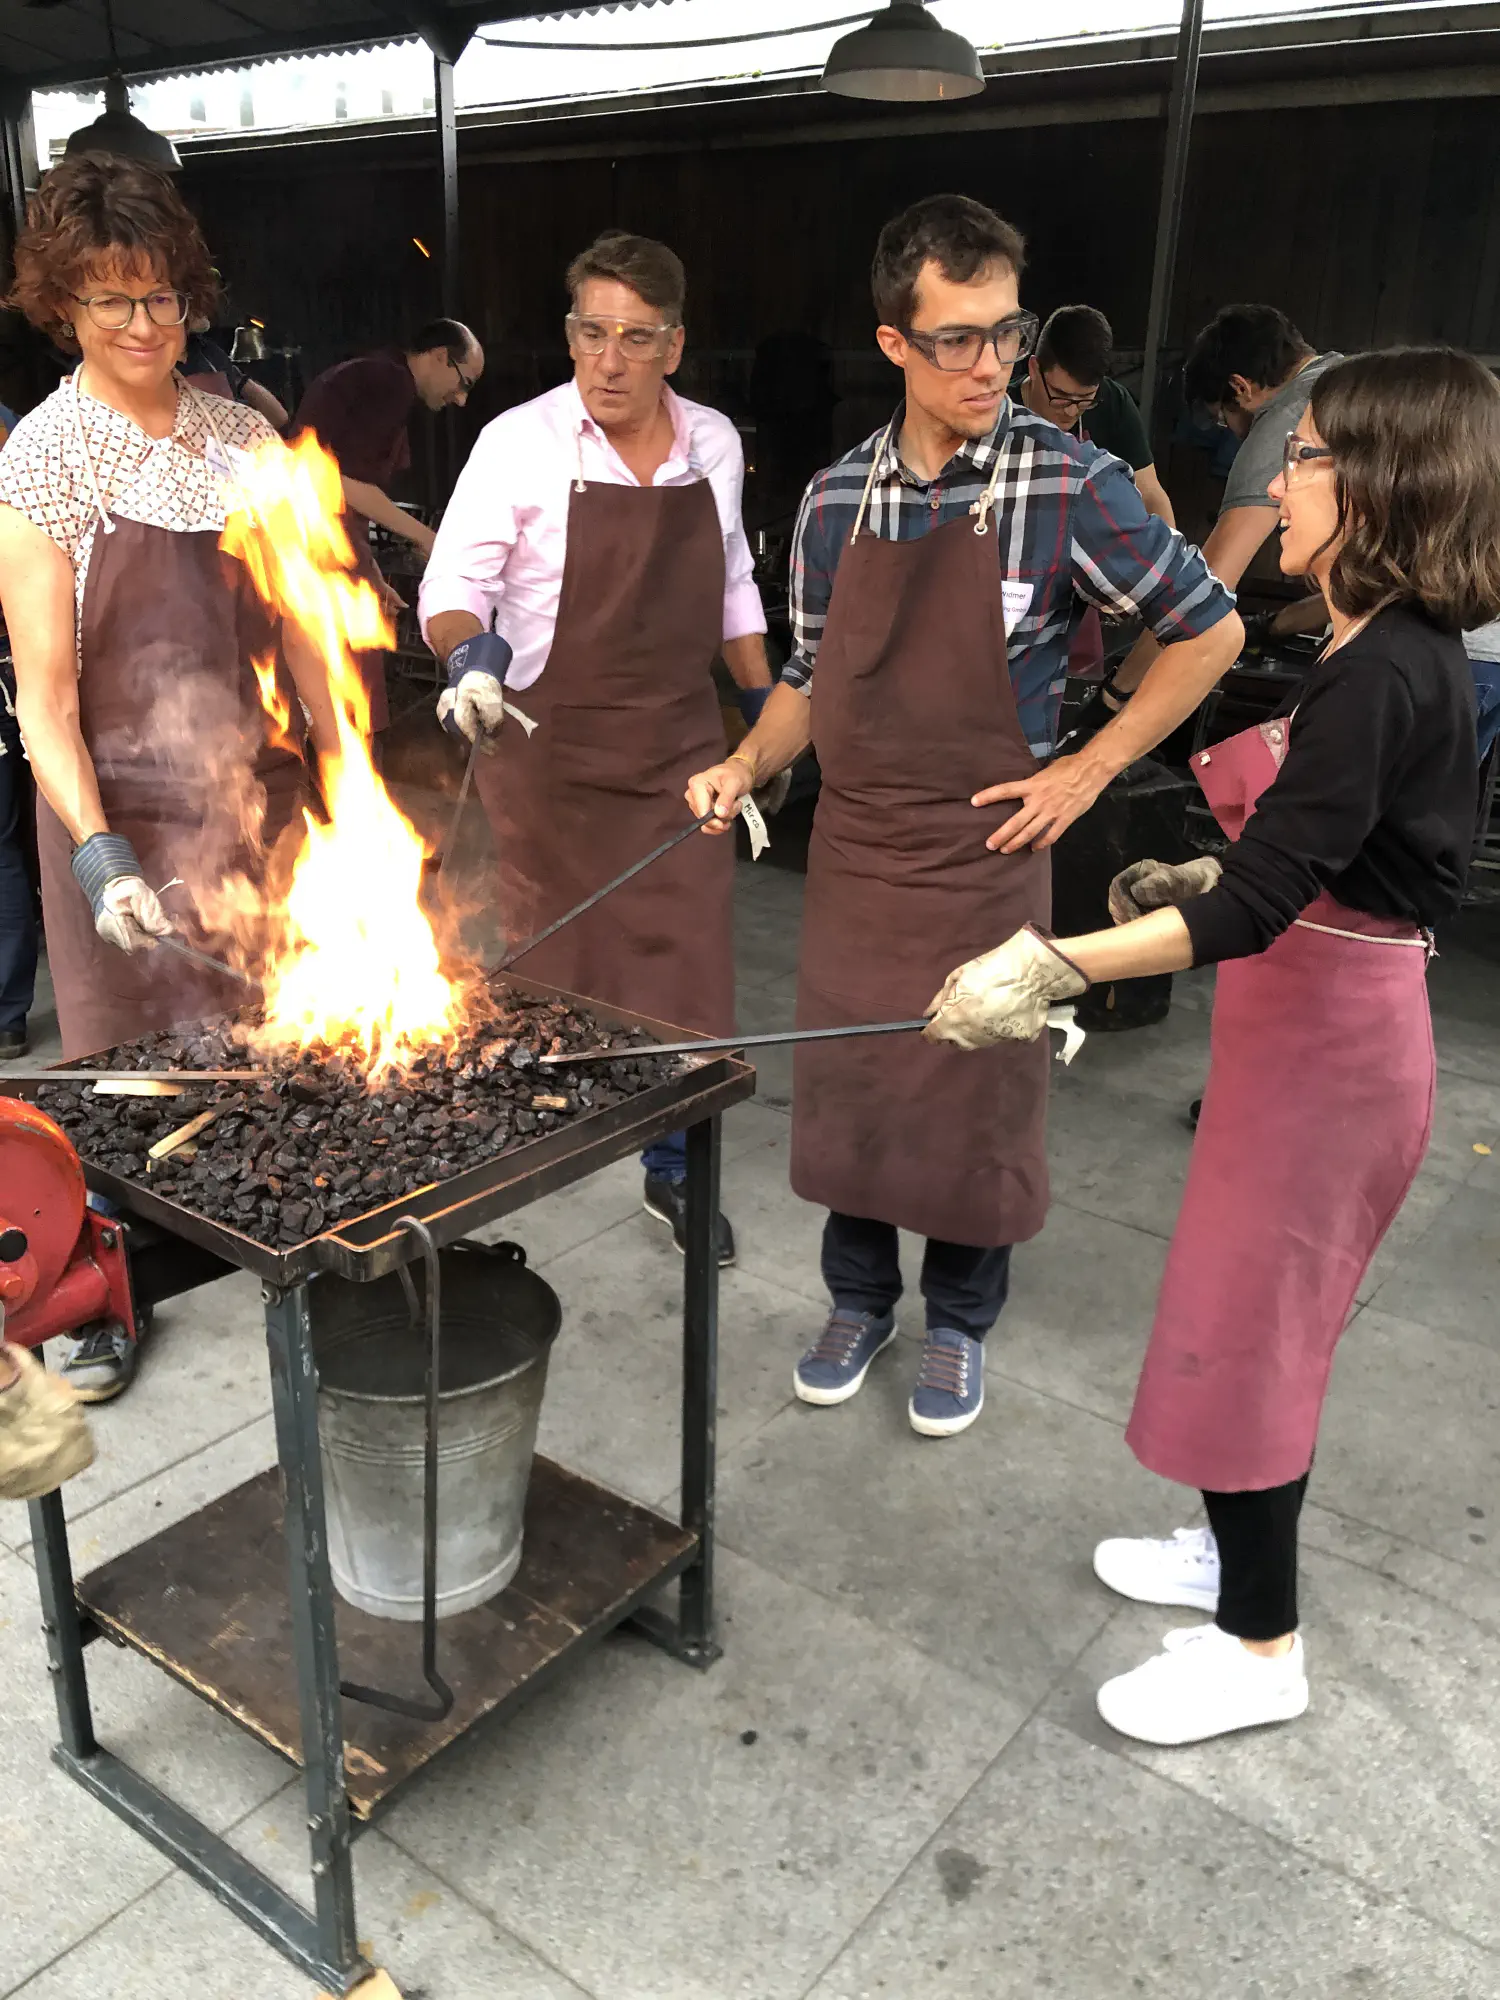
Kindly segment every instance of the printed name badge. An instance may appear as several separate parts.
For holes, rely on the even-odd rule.
[[[1034,593],[1034,585],[1016,580],[1004,580],[1002,584],[1003,610],[1008,633],[1029,609]]]
[[[741,801],[741,814],[748,832],[753,860],[758,860],[771,843],[763,815],[748,796]]]
[[[251,454],[234,447],[226,447],[218,437],[210,435],[204,450],[205,464],[223,486],[230,489],[225,502],[233,498],[233,490],[239,486],[245,470],[252,464]]]

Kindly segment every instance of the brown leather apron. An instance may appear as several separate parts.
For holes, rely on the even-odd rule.
[[[973,808],[974,791],[1034,774],[1009,678],[997,530],[985,498],[974,513],[901,543],[861,530],[869,486],[850,543],[841,558],[812,684],[812,735],[823,776],[808,861],[797,1009],[797,1026],[820,1027],[920,1015],[952,968],[1050,914],[1050,857],[1046,852],[994,853],[984,843],[1008,810]],[[913,1036],[798,1046],[794,1066],[791,1182],[797,1195],[841,1213],[880,1220],[941,1240],[988,1249],[1026,1240],[1041,1229],[1049,1203],[1044,1134],[1049,1055],[1046,1037],[970,1055]]]
[[[239,563],[219,551],[217,529],[173,531],[113,514],[113,532],[97,529],[82,604],[79,691],[82,734],[93,761],[108,828],[130,840],[154,889],[179,876],[191,890],[237,868],[257,880],[273,844],[303,803],[306,773],[300,758],[272,747],[250,660],[274,643],[274,630]],[[244,1005],[245,989],[160,950],[127,954],[98,938],[90,910],[70,871],[72,842],[50,807],[38,797],[37,812],[45,933],[65,1058],[73,1058],[185,1020]],[[266,794],[260,839],[246,839],[245,815],[257,816],[256,785]],[[180,894],[165,899],[172,915],[192,907]]]
[[[723,631],[724,556],[712,487],[702,480],[683,487],[638,487],[576,481],[570,496],[566,554],[556,628],[545,671],[519,698],[539,726],[530,738],[513,720],[502,728],[497,754],[476,759],[475,780],[496,840],[502,918],[512,943],[542,927],[687,823],[684,789],[691,774],[723,759],[726,739],[711,672]],[[733,841],[705,838],[687,841],[517,964],[517,974],[694,1031],[720,1035],[733,1031]]]

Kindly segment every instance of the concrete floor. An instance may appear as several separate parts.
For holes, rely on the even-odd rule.
[[[1139,1470],[1120,1437],[1189,1148],[1182,1113],[1205,1071],[1210,981],[1186,977],[1162,1027],[1091,1042],[1054,1093],[1052,1219],[1017,1259],[1013,1299],[991,1343],[987,1408],[977,1428],[952,1443],[918,1441],[904,1421],[915,1346],[891,1349],[851,1407],[815,1412],[790,1399],[791,1361],[820,1322],[816,1218],[787,1189],[789,1063],[773,1052],[756,1102],[726,1120],[725,1192],[742,1256],[724,1282],[720,1513],[723,1662],[701,1677],[624,1636],[421,1781],[356,1851],[362,1937],[410,2000],[1032,2000],[1273,2000],[1477,2000],[1500,1995],[1500,1456],[1500,1226],[1500,925],[1477,918],[1458,930],[1433,970],[1442,1102],[1431,1156],[1342,1344],[1306,1522],[1305,1623],[1314,1691],[1310,1714],[1292,1727],[1173,1753],[1127,1747],[1096,1719],[1091,1691],[1191,1617],[1120,1603],[1091,1578],[1091,1545],[1106,1532],[1168,1532],[1189,1502]],[[0,1510],[0,1994],[64,2000],[282,2000],[314,1989],[49,1766],[53,1723],[22,1509]],[[542,1440],[561,1459],[652,1502],[673,1491],[680,1265],[624,1165],[520,1215],[513,1228],[564,1300]],[[256,1285],[236,1278],[163,1311],[132,1394],[97,1417],[100,1460],[68,1493],[80,1568],[131,1545],[272,1461]],[[135,1657],[97,1647],[93,1667],[100,1735],[305,1894],[303,1807],[284,1766]],[[742,1026],[789,1024],[801,877],[740,867]]]

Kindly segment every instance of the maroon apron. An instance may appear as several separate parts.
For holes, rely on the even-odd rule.
[[[81,731],[95,768],[108,828],[130,840],[153,889],[177,877],[211,892],[229,871],[261,876],[266,856],[303,803],[306,770],[297,755],[273,747],[250,660],[274,644],[274,630],[240,563],[219,551],[217,530],[175,531],[113,515],[113,533],[97,528],[82,604],[79,690]],[[244,988],[159,949],[128,954],[98,938],[90,909],[71,872],[72,841],[50,807],[39,796],[37,814],[45,935],[65,1058],[74,1058],[176,1023],[244,1005]],[[170,916],[192,907],[180,895],[165,898]],[[281,689],[296,714],[294,689]]]
[[[519,698],[539,727],[530,738],[514,720],[503,726],[497,754],[475,759],[475,780],[497,842],[501,913],[510,943],[539,930],[686,823],[685,786],[690,775],[723,759],[726,739],[711,670],[722,643],[724,563],[721,529],[711,487],[703,480],[681,487],[635,487],[592,482],[572,488],[558,617],[545,671]],[[520,976],[594,998],[604,1005],[713,1035],[733,1031],[733,840],[705,838],[685,842],[516,965]]]
[[[954,967],[1050,913],[1050,857],[1046,852],[992,853],[984,841],[1016,806],[979,811],[969,802],[977,789],[1030,776],[1038,769],[1020,727],[1009,675],[997,530],[985,502],[978,521],[963,517],[903,543],[861,532],[864,507],[838,568],[812,686],[812,735],[823,777],[808,860],[797,1004],[797,1025],[814,1028],[921,1015]],[[1028,1240],[1042,1228],[1048,1204],[1045,1122],[1049,1053],[1046,1037],[968,1054],[912,1036],[798,1045],[794,1063],[791,1181],[797,1195],[843,1214],[882,1220],[927,1236],[977,1248]]]
[[[1311,1462],[1333,1354],[1364,1274],[1418,1172],[1430,1135],[1436,1071],[1426,987],[1426,942],[1412,925],[1346,908],[1325,892],[1264,953],[1220,965],[1213,1012],[1211,1064],[1185,1190],[1126,1439],[1144,1466],[1176,1482],[1213,1491],[1263,1490],[1302,1477]],[[1259,725],[1194,756],[1194,771],[1224,833],[1236,839],[1281,762],[1291,724],[1282,720]]]

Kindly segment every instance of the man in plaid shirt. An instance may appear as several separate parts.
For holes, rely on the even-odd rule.
[[[824,776],[809,859],[798,1000],[799,1026],[834,1026],[919,1015],[951,967],[1027,921],[1045,925],[1050,912],[1049,848],[1115,776],[1187,717],[1237,656],[1243,630],[1230,597],[1183,538],[1147,512],[1126,465],[1008,400],[1009,373],[1035,342],[1037,319],[1019,307],[1020,233],[975,201],[942,195],[914,205],[883,230],[872,271],[880,348],[905,377],[905,400],[888,425],[811,482],[799,518],[792,564],[793,654],[757,725],[733,757],[690,781],[688,801],[726,831],[746,794],[815,743]],[[1006,1300],[1011,1245],[1037,1233],[1046,1213],[1046,1047],[1013,1044],[964,1061],[916,1037],[805,1043],[796,1052],[792,1186],[829,1210],[821,1258],[833,1312],[793,1374],[797,1396],[820,1406],[848,1400],[895,1331],[900,1227],[922,1234],[926,1343],[908,1415],[920,1436],[952,1436],[974,1422],[983,1400],[982,1342]],[[1163,649],[1131,704],[1077,753],[1052,761],[1075,598],[1114,614],[1138,610]]]

